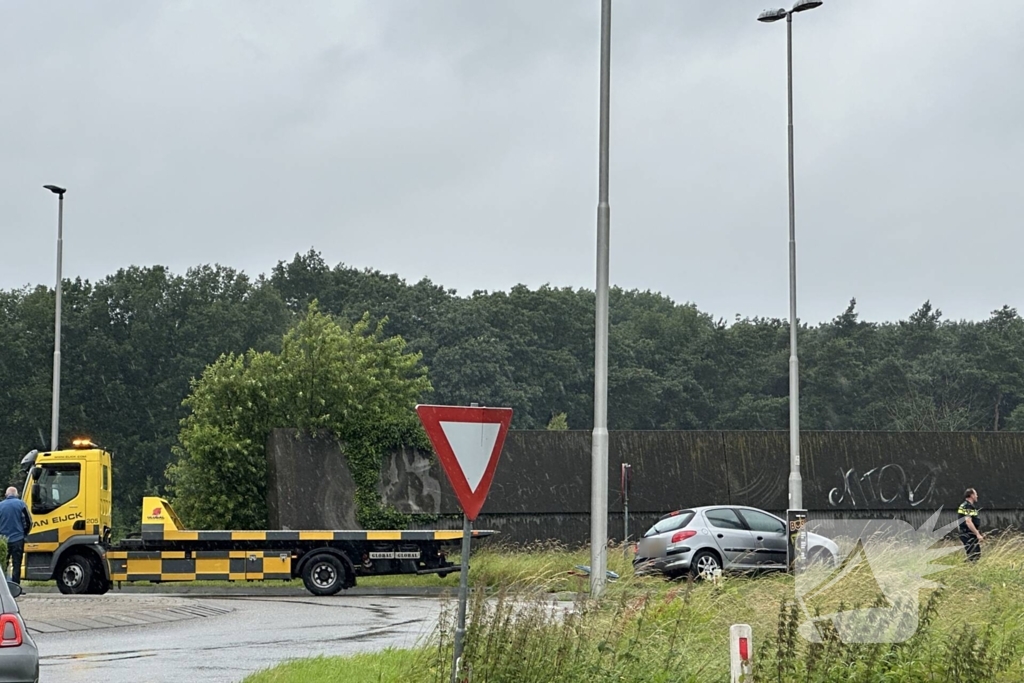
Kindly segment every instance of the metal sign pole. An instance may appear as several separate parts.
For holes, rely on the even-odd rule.
[[[466,617],[468,594],[468,570],[470,550],[470,541],[472,530],[472,524],[468,517],[464,515],[462,550],[462,560],[460,576],[458,614],[456,632],[455,630],[451,683],[458,683],[459,668],[463,649],[466,626]]]
[[[624,463],[620,466],[622,471],[621,482],[623,499],[624,531],[623,543],[628,556],[629,530],[629,491],[631,483],[631,465]]]
[[[513,413],[512,408],[484,408],[474,402],[468,407],[428,405],[416,405],[416,411],[463,510],[463,529],[458,611],[453,644],[451,683],[459,683],[463,667],[471,675],[471,666],[462,667],[462,659],[466,630],[469,561],[473,522],[477,517],[489,491],[494,472]],[[467,468],[476,473],[472,485],[466,475]]]
[[[629,534],[629,522],[628,493],[628,489],[624,498],[624,537],[623,541],[628,544]]]

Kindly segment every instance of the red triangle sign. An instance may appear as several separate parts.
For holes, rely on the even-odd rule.
[[[489,491],[513,413],[512,408],[468,407],[425,405],[417,405],[416,410],[427,434],[430,439],[465,514],[471,522],[476,519]]]

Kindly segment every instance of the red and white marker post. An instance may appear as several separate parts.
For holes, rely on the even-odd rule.
[[[744,683],[751,680],[753,647],[752,640],[752,628],[746,624],[735,624],[730,627],[730,683]]]
[[[479,514],[489,491],[513,413],[511,408],[481,407],[474,403],[469,407],[426,405],[416,405],[416,411],[464,512],[464,517],[457,628],[455,634],[451,683],[457,683],[463,646],[468,595],[468,568],[472,523]]]

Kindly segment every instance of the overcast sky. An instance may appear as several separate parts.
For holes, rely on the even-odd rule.
[[[222,263],[255,275],[314,247],[328,261],[398,273],[411,282],[426,276],[463,294],[516,285],[594,286],[598,139],[600,0],[182,1],[178,2],[4,0],[0,10],[0,289],[54,281],[57,200],[41,184],[66,185],[64,275],[95,280],[128,265],[165,264],[178,273],[197,263]],[[1022,192],[1024,169],[1024,1],[992,0],[977,6],[953,0],[826,0],[826,4],[793,20],[799,311],[805,322],[831,319],[854,297],[867,320],[901,319],[928,298],[950,318],[981,319],[1003,304],[1024,307]],[[656,290],[720,316],[788,316],[785,25],[756,22],[765,0],[616,0],[613,15],[611,149],[611,281],[621,287]]]

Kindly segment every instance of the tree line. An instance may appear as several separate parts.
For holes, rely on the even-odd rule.
[[[168,466],[183,454],[181,438],[191,384],[224,354],[281,353],[286,334],[306,315],[311,303],[347,326],[362,324],[403,339],[406,352],[419,355],[430,382],[422,401],[456,404],[508,405],[515,409],[514,429],[589,429],[592,424],[594,292],[584,289],[517,286],[506,292],[476,291],[464,297],[427,279],[410,284],[397,275],[328,264],[312,250],[253,278],[225,266],[199,266],[180,275],[159,266],[125,268],[96,282],[66,280],[63,285],[61,439],[86,434],[115,454],[115,507],[123,523],[134,523],[141,495],[165,492]],[[829,430],[1024,430],[1024,323],[1015,309],[1004,305],[984,321],[948,321],[927,301],[904,321],[876,323],[861,320],[854,301],[832,321],[800,328],[801,428]],[[788,321],[761,317],[725,320],[657,293],[615,289],[610,294],[609,421],[610,429],[785,429],[788,424]],[[0,434],[13,479],[19,458],[30,449],[48,447],[52,377],[54,291],[44,286],[0,291]]]

